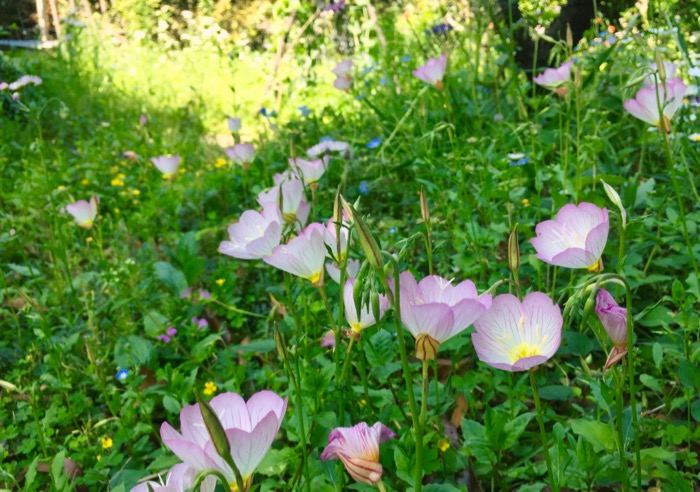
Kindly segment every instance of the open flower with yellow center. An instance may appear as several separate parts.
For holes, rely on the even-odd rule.
[[[543,73],[533,78],[533,82],[541,86],[554,90],[569,82],[571,78],[571,69],[573,65],[573,61],[567,61],[555,69],[551,68],[547,68]]]
[[[312,188],[314,188],[327,169],[330,156],[325,156],[321,159],[306,160],[301,158],[289,159],[289,164],[294,173],[308,185]]]
[[[625,101],[623,105],[625,110],[637,118],[651,125],[658,127],[660,131],[666,132],[670,131],[670,121],[683,103],[683,97],[687,88],[680,78],[676,77],[665,81],[665,85],[660,83],[645,86],[637,92],[635,98]]]
[[[415,77],[429,84],[434,86],[440,91],[443,87],[443,78],[446,70],[447,62],[447,55],[443,54],[441,57],[430,59],[423,65],[414,70],[412,73]]]
[[[284,175],[277,175],[275,178],[276,185],[272,188],[257,195],[257,202],[264,208],[266,204],[271,203],[279,207],[281,204],[283,220],[287,223],[294,224],[299,227],[303,227],[308,218],[310,210],[310,204],[305,201],[304,192],[304,186],[301,180]]]
[[[602,209],[593,204],[584,202],[578,205],[568,204],[561,208],[557,214],[555,219],[542,222],[536,226],[536,237],[531,239],[531,243],[537,252],[536,257],[549,264],[570,268],[586,268],[590,271],[603,271],[602,256],[609,232],[609,220],[607,208]]]
[[[259,259],[271,254],[274,248],[280,244],[282,229],[282,216],[276,203],[267,203],[261,212],[250,210],[243,213],[238,222],[228,227],[229,240],[221,242],[218,252],[240,259]]]
[[[391,438],[395,438],[396,434],[381,423],[376,423],[370,428],[364,421],[352,427],[346,428],[342,427],[336,428],[329,434],[328,444],[319,458],[323,460],[340,459],[351,477],[356,481],[370,485],[375,485],[382,477],[383,469],[379,461],[379,446]]]
[[[85,200],[80,200],[72,204],[66,205],[65,210],[73,216],[77,225],[86,229],[91,229],[97,215],[98,203],[98,199],[94,196],[90,198],[89,202]]]
[[[308,280],[315,286],[323,286],[326,251],[324,240],[324,225],[319,223],[312,223],[286,244],[275,247],[270,255],[263,257],[263,261],[279,269]]]
[[[156,157],[151,158],[151,161],[162,174],[164,179],[173,179],[177,172],[179,166],[181,162],[181,157],[178,155],[166,155],[162,156]]]
[[[287,409],[287,400],[270,391],[262,391],[253,395],[247,402],[239,395],[231,392],[218,395],[211,400],[210,405],[221,423],[229,443],[232,457],[243,478],[245,491],[249,489],[255,469],[263,459],[275,439]],[[218,470],[225,477],[231,490],[237,490],[235,486],[236,481],[234,473],[217,451],[205,424],[198,404],[183,407],[180,415],[181,433],[176,431],[167,421],[163,423],[160,430],[162,440],[183,462],[198,472],[208,469]]]
[[[472,341],[479,359],[490,366],[507,371],[524,371],[543,363],[553,356],[560,346],[563,321],[560,308],[546,295],[540,292],[533,292],[526,296],[521,304],[518,298],[510,294],[505,294],[495,297],[489,310],[474,323],[476,330],[472,335]]]
[[[354,279],[350,279],[345,284],[343,292],[346,320],[353,333],[359,333],[364,329],[372,326],[378,322],[373,313],[370,305],[365,305],[361,307],[359,319],[353,293],[354,283]],[[385,295],[379,295],[379,315],[381,320],[389,306],[389,302]]]
[[[416,339],[416,357],[422,360],[433,360],[440,344],[464,330],[485,314],[491,305],[491,295],[487,293],[479,296],[473,282],[466,280],[456,285],[452,285],[452,281],[434,275],[426,277],[418,284],[410,272],[403,272],[400,276],[400,312],[402,322]]]

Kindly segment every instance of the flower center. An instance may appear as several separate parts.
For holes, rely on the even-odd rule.
[[[517,345],[510,350],[509,353],[512,363],[514,363],[521,359],[541,355],[541,348],[524,342],[518,345]]]
[[[593,264],[588,267],[587,266],[587,271],[593,273],[598,273],[602,272],[604,268],[603,264],[602,257],[601,257]]]

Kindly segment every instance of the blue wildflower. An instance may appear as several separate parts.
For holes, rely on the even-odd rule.
[[[401,57],[400,61],[403,63],[405,63],[411,60],[412,58],[412,56],[410,55],[406,55],[402,57]]]
[[[116,375],[116,379],[121,382],[125,381],[129,375],[129,373],[130,373],[128,369],[122,369],[118,371]]]
[[[324,136],[319,139],[320,142],[331,142],[335,140],[332,137],[328,136]]]
[[[369,192],[369,187],[366,181],[361,181],[359,185],[359,193],[363,195],[367,195]]]
[[[311,112],[306,105],[303,105],[298,108],[304,118],[305,117],[310,116]]]
[[[380,138],[375,138],[366,144],[366,146],[367,148],[372,149],[376,148],[380,146],[382,142],[382,139]]]
[[[260,110],[259,112],[262,116],[267,118],[276,116],[276,111],[272,110],[273,111],[269,111],[263,106]]]
[[[387,81],[385,77],[381,77],[379,81],[379,82],[382,86],[386,85]]]
[[[389,229],[389,233],[391,234],[395,234],[397,232],[397,228],[396,227],[392,227]]]
[[[609,44],[613,44],[615,43],[617,39],[614,35],[610,35],[609,37],[608,35],[607,42]]]
[[[513,161],[508,164],[511,166],[521,166],[526,164],[530,162],[532,160],[528,157],[523,157],[523,158],[516,160],[518,161]]]
[[[441,23],[433,26],[430,30],[426,30],[426,34],[433,34],[439,36],[444,36],[453,30],[453,28],[450,24]]]

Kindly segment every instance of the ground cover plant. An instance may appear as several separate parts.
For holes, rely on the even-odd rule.
[[[572,30],[555,39],[548,30],[561,5],[522,1],[516,20],[492,4],[438,1],[301,3],[155,2],[113,1],[105,15],[64,12],[67,37],[54,52],[7,52],[0,55],[0,256],[0,488],[11,490],[257,490],[261,491],[698,490],[700,466],[700,336],[698,257],[700,138],[697,85],[700,74],[700,14],[682,3],[639,4],[608,18],[601,9],[581,39]],[[518,66],[521,34],[550,54],[547,67]]]

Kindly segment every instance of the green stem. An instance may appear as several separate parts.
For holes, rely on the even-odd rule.
[[[637,490],[641,492],[642,488],[640,437],[640,429],[637,415],[635,381],[635,358],[633,342],[632,296],[631,295],[631,288],[625,278],[620,276],[619,278],[624,284],[626,292],[627,326],[627,367],[629,382],[630,402],[635,445],[635,459]]]
[[[533,393],[533,398],[536,406],[537,418],[540,430],[544,456],[546,461],[548,475],[549,485],[553,492],[559,492],[558,484],[554,480],[554,475],[549,452],[549,448],[547,436],[545,429],[537,382],[535,376],[534,369],[530,369],[529,375]]]
[[[617,367],[613,374],[614,375],[616,390],[616,407],[617,409],[616,424],[618,436],[618,446],[620,466],[623,479],[623,491],[629,490],[629,472],[626,458],[624,448],[625,447],[623,427],[623,410],[624,406],[623,393],[624,375],[620,372],[618,375]]]
[[[418,427],[416,429],[416,460],[415,479],[414,490],[417,492],[421,492],[423,473],[423,442],[425,430],[425,426],[427,411],[427,405],[429,386],[428,370],[429,364],[427,360],[422,361],[422,394],[420,415]]]
[[[349,362],[351,358],[351,353],[355,338],[354,334],[350,338],[350,342],[349,342],[347,350],[345,359],[343,363],[341,375],[338,385],[342,388],[346,377],[349,365]]]

